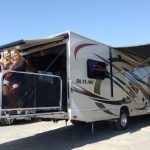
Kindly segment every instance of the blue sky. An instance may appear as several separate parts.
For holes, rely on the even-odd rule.
[[[68,30],[72,31],[103,43],[113,46],[122,46],[144,44],[150,43],[150,0],[73,0],[10,0],[1,0],[0,3],[0,45],[22,39],[36,39]]]

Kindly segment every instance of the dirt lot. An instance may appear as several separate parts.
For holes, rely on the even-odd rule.
[[[105,150],[103,149],[112,150],[150,150],[150,115],[145,117],[136,118],[131,120],[130,127],[127,131],[119,131],[108,128],[105,123],[95,123],[95,132],[93,135],[91,132],[91,126],[90,124],[83,126],[78,127],[72,125],[68,122],[68,127],[65,127],[65,122],[61,121],[56,124],[52,122],[28,122],[18,121],[15,125],[9,126],[0,126],[0,150],[100,150]]]

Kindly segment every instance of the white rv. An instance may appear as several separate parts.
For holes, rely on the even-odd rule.
[[[70,120],[75,124],[82,122],[92,123],[96,121],[107,120],[111,121],[112,125],[117,128],[124,129],[128,128],[129,117],[134,116],[148,114],[150,113],[150,104],[149,100],[150,86],[150,70],[149,65],[150,49],[150,45],[145,45],[129,47],[122,47],[114,48],[71,32],[62,33],[42,39],[34,40],[22,40],[1,46],[1,52],[5,49],[11,50],[14,48],[18,49],[27,60],[30,67],[27,72],[19,72],[7,70],[2,72],[1,77],[1,88],[3,85],[3,79],[6,73],[11,72],[14,74],[20,74],[24,79],[22,88],[20,92],[17,108],[10,108],[8,103],[6,106],[3,97],[2,91],[1,89],[0,110],[0,116],[1,120],[10,119],[27,116],[58,120]],[[11,115],[11,110],[17,110],[15,114]]]

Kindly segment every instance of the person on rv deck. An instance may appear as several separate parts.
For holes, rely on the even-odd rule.
[[[6,70],[7,70],[8,67],[11,61],[11,55],[9,50],[5,49],[3,52],[3,57],[0,59],[1,71]]]
[[[11,107],[16,108],[17,106],[18,101],[19,97],[19,93],[22,86],[22,83],[24,79],[23,80],[23,75],[19,73],[12,73],[10,77],[10,80],[9,80],[11,84],[10,84],[11,86],[10,91],[8,97],[9,95],[9,102],[11,105]],[[15,49],[11,51],[11,56],[13,60],[13,61],[12,65],[11,70],[16,71],[20,71],[25,72],[26,70],[27,64],[25,59],[18,50]]]

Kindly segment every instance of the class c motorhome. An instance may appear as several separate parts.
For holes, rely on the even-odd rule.
[[[149,114],[150,112],[150,103],[149,99],[150,93],[150,44],[137,46],[123,47],[112,47],[71,32],[67,32],[37,40],[22,40],[1,46],[0,48],[1,52],[5,49],[11,50],[14,48],[18,49],[27,60],[29,65],[28,71],[24,72],[18,72],[12,71],[10,72],[20,74],[20,76],[24,76],[24,85],[21,90],[17,108],[9,108],[9,105],[5,106],[1,89],[0,110],[0,116],[1,120],[8,118],[12,119],[25,116],[38,117],[53,120],[71,120],[72,123],[77,124],[81,122],[93,123],[94,122],[104,120],[109,120],[117,128],[122,129],[126,129],[128,126],[129,117],[140,115]],[[3,84],[3,77],[8,71],[8,70],[1,72],[1,88]],[[17,110],[17,113],[12,115],[10,114],[11,110]]]

